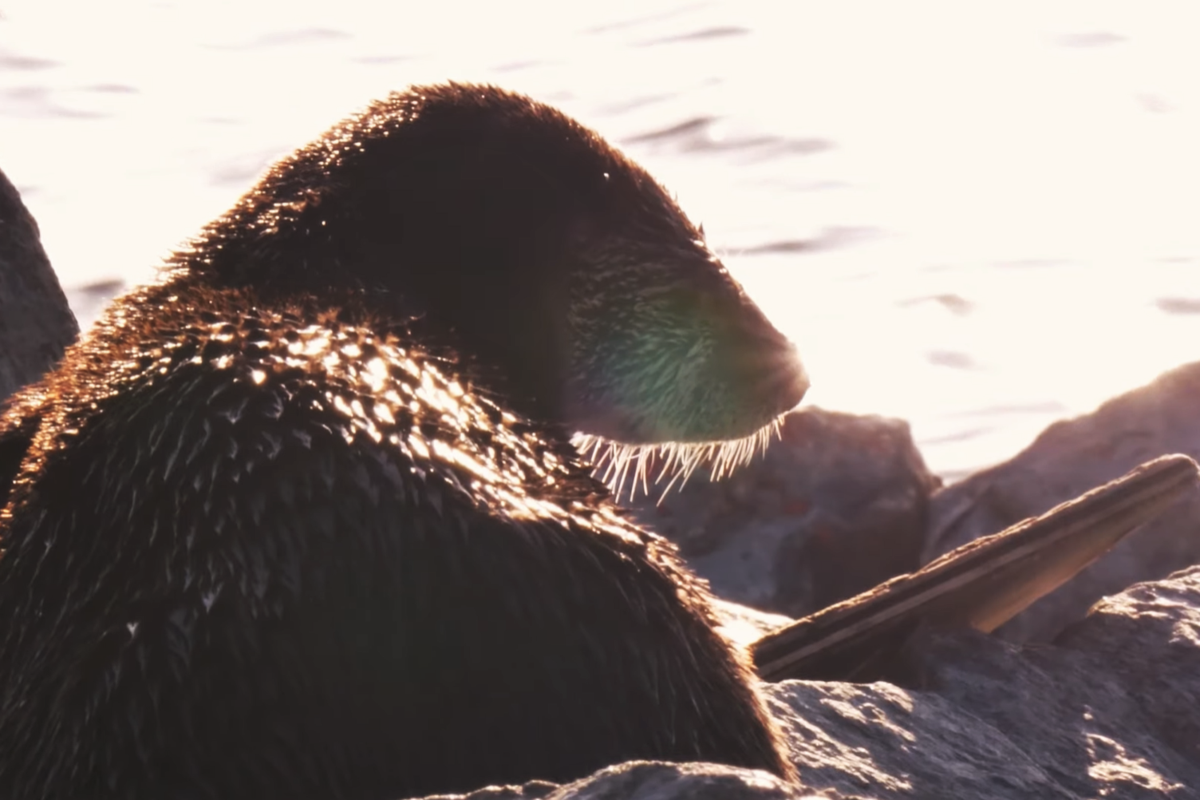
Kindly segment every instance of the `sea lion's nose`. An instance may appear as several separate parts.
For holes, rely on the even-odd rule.
[[[795,345],[785,339],[772,355],[769,371],[766,378],[767,390],[775,400],[778,411],[782,413],[790,410],[800,403],[810,387],[809,377]]]
[[[781,404],[785,410],[790,410],[799,404],[811,386],[810,379],[797,350],[794,344],[788,341],[786,363],[784,369],[786,380],[781,393]]]

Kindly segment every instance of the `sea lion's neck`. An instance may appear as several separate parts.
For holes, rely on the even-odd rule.
[[[245,278],[256,273],[249,268],[237,271],[238,279],[228,280],[230,273],[202,263],[199,267],[169,269],[159,284],[145,289],[148,302],[186,302],[198,310],[229,315],[232,309],[268,309],[295,316],[298,324],[337,324],[358,326],[411,343],[430,355],[455,361],[457,370],[485,395],[505,398],[506,407],[533,422],[555,425],[567,424],[563,395],[566,334],[550,329],[566,318],[534,310],[536,305],[553,303],[550,284],[541,287],[542,298],[516,296],[515,288],[484,280],[457,287],[446,281],[414,281],[416,288],[410,290],[381,286],[315,284],[293,275],[291,279],[250,281]]]

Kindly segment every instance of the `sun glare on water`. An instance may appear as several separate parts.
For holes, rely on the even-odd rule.
[[[60,4],[18,0],[4,4],[0,27],[0,163],[39,220],[45,246],[85,324],[99,311],[82,287],[104,280],[144,281],[164,254],[229,206],[267,165],[373,98],[410,83],[454,79],[491,81],[553,103],[618,143],[673,191],[735,275],[800,349],[814,383],[806,404],[906,417],[931,468],[951,477],[1010,456],[1054,419],[1084,412],[1178,364],[1200,359],[1200,159],[1200,67],[1190,3],[1013,2],[989,6],[922,0],[913,3],[617,2],[586,6],[525,0],[502,4],[238,3],[113,2]]]

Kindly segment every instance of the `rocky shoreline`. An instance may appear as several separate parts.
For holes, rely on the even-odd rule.
[[[765,685],[774,711],[786,730],[805,791],[829,798],[1200,798],[1200,632],[1200,540],[1200,491],[1193,491],[1063,586],[1035,603],[990,636],[971,630],[925,632],[919,639],[920,680],[908,686],[789,680]],[[730,637],[744,645],[772,630],[925,564],[954,548],[1045,511],[1154,457],[1178,452],[1200,459],[1200,362],[1176,369],[1085,416],[1055,424],[1015,458],[947,487],[927,469],[903,421],[810,409],[792,412],[769,452],[719,484],[695,476],[681,492],[635,500],[631,510],[641,521],[676,541],[693,567],[713,584]],[[45,371],[77,335],[76,321],[39,243],[36,224],[0,172],[0,400]],[[714,765],[640,762],[614,766],[566,787],[542,782],[472,792],[471,800],[514,798],[661,800],[672,798],[798,798],[800,794],[768,774]]]

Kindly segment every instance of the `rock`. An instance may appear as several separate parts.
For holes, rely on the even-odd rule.
[[[526,784],[522,787],[492,787],[463,795],[445,795],[426,800],[570,800],[801,800],[801,794],[769,773],[710,764],[680,764],[661,762],[630,762],[602,770],[585,779],[561,787],[539,781]]]
[[[1200,708],[1200,567],[1193,567],[1164,581],[1139,584],[1114,597],[1100,601],[1085,620],[1066,629],[1057,641],[1064,650],[1090,655],[1092,662],[1079,664],[1077,688],[1083,688],[1105,670],[1121,677],[1122,710],[1143,722],[1147,731],[1176,763],[1180,779],[1200,796],[1200,720],[1195,711]],[[1087,698],[1089,706],[1103,699],[1097,696]]]
[[[19,388],[40,378],[62,355],[65,347],[72,343],[78,335],[78,326],[40,242],[40,234],[36,223],[23,204],[17,191],[4,174],[0,171],[0,402]]]
[[[1092,414],[1049,426],[1028,449],[1009,461],[935,493],[930,503],[930,528],[922,559],[923,564],[977,537],[995,533],[1024,518],[1036,516],[1094,486],[1113,479],[1142,462],[1175,451],[1200,459],[1200,362],[1170,371],[1150,384],[1109,401]],[[1011,641],[1049,641],[1067,625],[1083,617],[1092,603],[1138,581],[1156,579],[1200,561],[1200,498],[1191,496],[1133,534],[1096,563],[999,629],[997,634]]]
[[[1076,800],[1076,796],[1062,790],[1017,744],[986,723],[937,695],[911,692],[887,683],[859,684],[788,681],[771,687],[774,712],[785,719],[806,790],[821,790],[825,796],[843,798],[946,800],[998,800],[1002,799]]]
[[[926,666],[926,689],[908,690],[884,683],[866,685],[788,681],[768,687],[776,714],[786,724],[805,789],[837,792],[826,796],[847,797],[996,800],[1034,798],[1133,800],[1137,798],[1200,798],[1200,630],[1200,566],[1156,583],[1141,584],[1098,604],[1090,615],[1061,634],[1057,645],[1018,646],[971,630],[932,636],[923,649]]]
[[[714,591],[724,598],[756,608],[798,617],[859,593],[895,575],[917,569],[926,525],[928,496],[940,481],[928,471],[912,440],[907,422],[806,408],[786,416],[779,441],[772,442],[766,453],[717,483],[695,474],[681,490],[672,489],[658,504],[658,492],[632,506],[639,521],[677,542],[692,568],[711,582]]]

